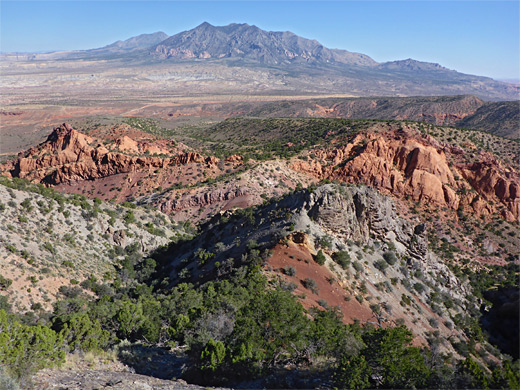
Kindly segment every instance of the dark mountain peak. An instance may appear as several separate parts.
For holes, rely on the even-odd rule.
[[[169,38],[154,47],[151,52],[155,56],[166,59],[174,59],[181,60],[198,58],[199,59],[215,59],[228,58],[250,60],[271,65],[287,64],[291,63],[322,64],[336,63],[342,64],[372,66],[378,64],[368,56],[343,50],[335,50],[327,49],[317,41],[303,38],[291,32],[279,32],[265,31],[254,25],[233,23],[226,26],[214,26],[205,22],[191,30],[184,31]]]

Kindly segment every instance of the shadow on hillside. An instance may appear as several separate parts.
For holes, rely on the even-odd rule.
[[[274,388],[279,389],[304,389],[331,386],[326,379],[330,379],[330,373],[323,372],[319,375],[308,370],[292,369],[282,369],[261,377],[248,379],[240,374],[234,381],[228,377],[212,376],[206,376],[189,366],[189,358],[180,352],[176,354],[165,349],[136,344],[118,346],[118,357],[120,361],[133,369],[135,373],[152,377],[169,380],[182,378],[191,384],[202,386],[206,385],[232,387],[238,389]]]
[[[501,352],[510,355],[515,359],[519,359],[519,337],[520,331],[519,308],[520,292],[517,287],[510,287],[506,288],[499,288],[495,290],[491,290],[484,293],[484,297],[488,300],[493,303],[493,307],[488,311],[483,313],[481,320],[482,327],[489,335],[489,339],[491,343],[497,345]]]
[[[120,346],[118,350],[118,357],[120,361],[135,370],[135,373],[143,375],[150,376],[161,379],[178,379],[186,369],[188,361],[187,357],[180,354],[176,354],[162,348],[147,346],[140,344],[132,344],[128,345]]]

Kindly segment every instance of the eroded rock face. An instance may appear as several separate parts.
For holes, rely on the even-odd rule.
[[[426,228],[424,224],[414,224],[402,218],[397,213],[393,199],[369,187],[341,187],[341,191],[332,185],[327,185],[319,188],[305,200],[300,214],[303,221],[300,225],[305,225],[308,217],[322,229],[337,237],[343,242],[352,241],[358,241],[364,244],[372,244],[376,241],[384,242],[391,241],[395,243],[398,251],[413,261],[417,262],[426,274],[431,271],[438,282],[446,289],[452,289],[451,293],[461,298],[467,293],[466,288],[444,263],[441,259],[428,250],[428,244]]]
[[[205,280],[212,275],[223,275],[247,261],[248,244],[255,242],[260,250],[269,250],[270,254],[263,270],[270,276],[294,283],[295,292],[305,307],[317,307],[319,298],[340,309],[347,323],[355,320],[374,321],[369,303],[345,298],[349,293],[349,286],[364,280],[369,293],[379,297],[392,308],[387,318],[405,318],[407,324],[418,333],[423,333],[429,317],[438,315],[426,309],[420,314],[424,322],[416,324],[403,306],[399,304],[402,294],[414,294],[398,283],[393,290],[382,290],[375,286],[395,278],[413,283],[419,270],[422,282],[436,286],[436,290],[464,303],[470,287],[455,277],[443,260],[430,251],[427,244],[427,226],[420,222],[409,221],[399,214],[398,205],[394,199],[370,187],[329,184],[317,188],[313,191],[302,190],[261,205],[250,215],[228,213],[225,218],[215,217],[201,226],[200,233],[191,243],[181,243],[172,249],[170,281],[178,280],[178,273],[181,265],[190,270],[190,280]],[[335,254],[343,250],[362,269],[351,284],[350,268],[340,267],[334,260]],[[193,256],[194,248],[202,247],[216,255],[201,267]],[[384,272],[373,264],[382,261],[387,252],[391,251],[397,261]],[[319,295],[310,293],[301,282],[308,278],[314,280],[319,287]],[[320,265],[313,259],[321,248],[326,264]],[[291,266],[295,271],[292,275],[280,274],[279,270]],[[453,332],[440,324],[440,331],[449,334]],[[416,296],[417,302],[424,302],[425,296]]]
[[[446,148],[428,138],[418,139],[407,131],[373,134],[357,135],[348,145],[314,153],[319,159],[307,161],[297,160],[290,166],[294,170],[307,173],[319,179],[324,178],[352,183],[363,183],[398,196],[409,196],[412,200],[429,203],[456,210],[461,206],[469,207],[480,216],[499,212],[501,208],[491,203],[502,204],[507,208],[500,213],[509,221],[520,220],[520,176],[516,171],[504,169],[497,160],[484,155],[481,162],[451,166],[448,161],[448,154],[456,155],[462,153],[458,148]],[[455,180],[456,176],[461,177],[466,180]],[[470,193],[472,188],[477,193]]]
[[[367,187],[351,187],[344,189],[340,192],[333,189],[333,187],[325,186],[310,195],[303,209],[311,218],[326,229],[333,232],[344,240],[353,240],[367,243],[371,239],[388,240],[388,234],[392,231],[392,236],[406,248],[410,257],[419,258],[424,258],[427,251],[427,241],[425,229],[423,225],[414,226],[409,222],[397,216],[394,203],[391,198]]]
[[[0,166],[0,172],[6,176],[25,178],[32,181],[54,185],[76,181],[100,178],[122,173],[126,173],[144,169],[151,169],[164,168],[168,166],[195,163],[205,164],[210,167],[214,166],[220,161],[214,157],[205,157],[195,152],[185,152],[169,158],[133,156],[117,152],[110,152],[104,145],[97,143],[94,139],[75,130],[66,123],[54,129],[45,142],[22,155],[16,160]],[[121,151],[135,153],[139,152],[138,143],[128,137],[124,136],[116,140],[115,145]]]
[[[171,213],[189,209],[203,209],[211,205],[219,204],[221,210],[226,210],[236,206],[249,207],[252,203],[249,199],[250,196],[247,188],[234,188],[228,189],[219,188],[209,191],[198,191],[196,190],[191,193],[187,193],[178,198],[173,198],[160,202],[160,208],[162,212],[169,214]]]
[[[124,151],[135,153],[139,153],[139,150],[137,142],[127,136],[123,136],[117,139],[116,139],[115,143],[117,147],[119,150]]]
[[[505,172],[496,161],[482,161],[473,164],[461,167],[460,171],[464,177],[481,196],[488,200],[494,201],[497,199],[508,208],[503,211],[503,216],[508,220],[520,220],[520,178],[518,174],[514,172]],[[474,208],[477,212],[481,207],[482,201],[478,202],[476,199]]]

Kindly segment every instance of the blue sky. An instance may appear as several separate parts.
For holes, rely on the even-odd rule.
[[[461,72],[488,76],[499,79],[520,79],[520,1],[319,1],[262,1],[207,2],[197,1],[147,1],[1,1],[0,51],[45,51],[95,48],[139,34],[163,31],[170,35],[192,28],[205,21],[215,25],[225,25],[233,22],[254,24],[266,30],[291,31],[306,38],[316,39],[326,46],[364,53],[381,62],[409,58],[438,63]]]

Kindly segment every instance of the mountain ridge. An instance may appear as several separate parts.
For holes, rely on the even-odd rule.
[[[139,34],[141,35],[131,37],[125,40],[119,40],[103,47],[96,49],[90,49],[93,50],[114,50],[112,49],[121,50],[136,50],[148,47],[164,40],[168,38],[167,34],[161,31],[157,31],[159,32],[144,34]]]
[[[484,100],[518,100],[520,96],[520,87],[480,76],[466,74],[448,69],[439,64],[409,59],[378,63],[365,54],[336,49],[329,49],[315,40],[307,39],[288,31],[282,32],[265,31],[256,26],[245,24],[232,24],[225,26],[214,26],[206,22],[190,30],[184,31],[162,40],[166,36],[161,33],[142,35],[113,43],[102,48],[88,50],[37,54],[1,54],[2,66],[8,68],[10,62],[33,61],[60,61],[55,77],[61,80],[63,73],[75,72],[75,61],[88,61],[86,72],[81,78],[89,88],[97,88],[90,83],[93,74],[99,73],[104,80],[101,85],[102,95],[107,94],[107,86],[123,81],[129,77],[135,79],[135,85],[144,81],[143,87],[155,90],[166,87],[177,89],[183,86],[189,91],[193,90],[192,80],[205,92],[227,93],[236,94],[237,84],[240,91],[280,93],[347,94],[351,96],[398,96],[451,95],[472,94]],[[119,97],[121,93],[119,87],[108,90]],[[128,74],[122,79],[121,70]],[[148,83],[149,79],[159,83]]]
[[[303,38],[289,31],[281,32],[265,31],[253,25],[235,23],[219,27],[205,22],[193,29],[176,34],[163,41],[151,50],[151,54],[163,58],[187,59],[194,58],[206,59],[211,58],[231,58],[235,57],[253,59],[266,64],[275,65],[288,62],[319,63],[335,62],[353,65],[373,66],[377,63],[367,55],[336,49],[328,49],[317,41]]]

